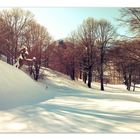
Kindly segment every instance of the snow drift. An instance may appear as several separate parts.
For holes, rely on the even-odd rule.
[[[27,74],[13,66],[10,65],[2,61],[0,61],[0,97],[0,110],[13,108],[14,107],[24,105],[33,104],[42,101],[43,99],[45,100],[44,96],[46,95],[47,91],[41,86],[36,82],[30,78]]]

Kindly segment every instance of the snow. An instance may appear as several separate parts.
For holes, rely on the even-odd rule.
[[[12,108],[18,106],[30,104],[33,104],[42,101],[46,95],[47,92],[44,87],[44,89],[34,81],[26,74],[17,68],[7,64],[7,63],[0,61],[0,108],[1,110],[6,109]]]
[[[42,72],[43,71],[45,75],[45,79],[37,83],[33,81],[30,77],[20,70],[0,61],[0,86],[0,105],[0,132],[34,132],[57,133],[90,133],[97,132],[95,133],[116,132],[140,132],[140,89],[137,87],[135,92],[127,92],[124,85],[105,85],[105,91],[100,92],[99,87],[100,87],[99,83],[93,83],[92,89],[87,88],[87,87],[81,80],[75,81],[71,81],[68,76],[52,70],[43,68]]]

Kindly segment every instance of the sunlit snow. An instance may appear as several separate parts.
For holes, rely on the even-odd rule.
[[[105,92],[99,90],[99,83],[93,83],[92,89],[87,88],[87,87],[83,82],[79,80],[74,82],[69,79],[69,77],[58,72],[53,71],[49,69],[42,69],[45,75],[45,79],[38,82],[33,81],[29,76],[20,70],[1,61],[0,62],[0,127],[0,132],[26,132],[65,133],[75,133],[112,132],[140,132],[140,88],[136,88],[135,92],[130,92],[126,91],[126,87],[123,85],[105,85]]]

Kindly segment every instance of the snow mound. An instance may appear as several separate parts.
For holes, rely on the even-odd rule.
[[[10,65],[2,61],[0,61],[0,110],[8,109],[19,106],[23,105],[27,105],[37,103],[46,99],[45,97],[46,97],[47,92],[45,88],[44,86],[44,88],[28,76],[27,74],[13,66]]]

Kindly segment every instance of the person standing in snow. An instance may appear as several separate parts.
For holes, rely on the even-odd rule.
[[[37,60],[36,57],[33,57],[29,67],[29,72],[31,77],[33,73],[34,80],[38,81],[37,80],[39,79],[39,74],[40,70],[39,72],[40,68],[40,65],[39,65]]]
[[[36,58],[37,57],[33,57],[33,66],[34,76],[34,80],[36,80],[37,81],[39,77],[39,73],[40,67]]]

